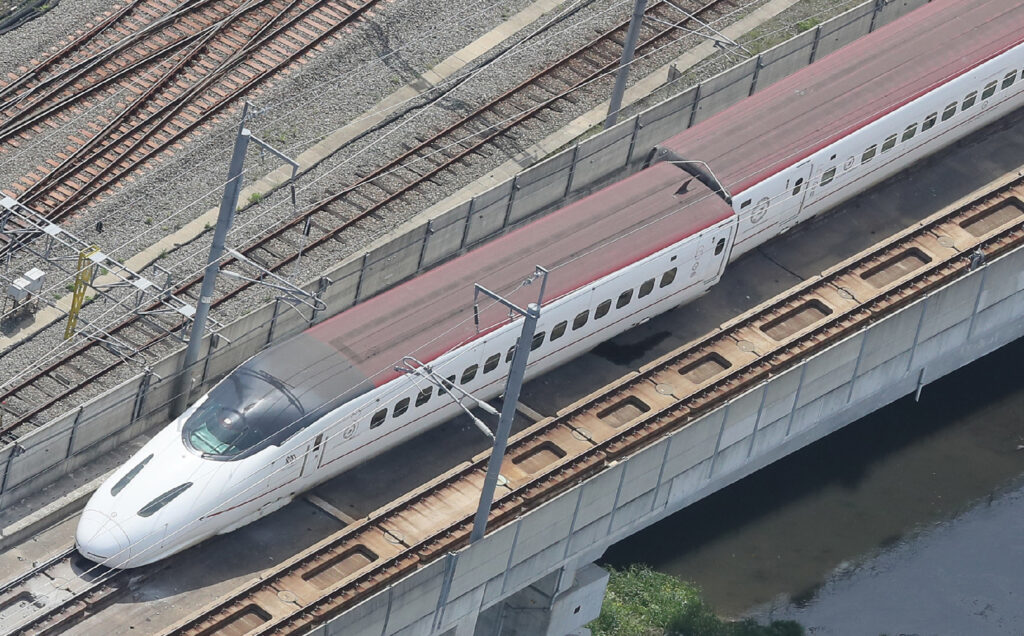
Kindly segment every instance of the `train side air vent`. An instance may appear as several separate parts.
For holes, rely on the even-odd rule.
[[[154,455],[150,454],[121,478],[111,489],[111,495],[116,496],[138,475],[148,462],[152,459]]]
[[[981,237],[1001,226],[1024,215],[1024,203],[1015,197],[1006,200],[972,215],[960,223],[961,227],[976,237]]]
[[[327,558],[324,562],[302,575],[303,579],[321,589],[326,589],[347,578],[378,559],[378,555],[361,544]]]
[[[614,427],[619,427],[638,418],[642,414],[650,411],[650,406],[635,396],[629,396],[602,410],[597,414],[600,419],[606,423]]]

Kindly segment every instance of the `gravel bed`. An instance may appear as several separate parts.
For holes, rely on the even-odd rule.
[[[501,3],[501,9],[470,12],[437,0],[396,0],[360,28],[254,98],[257,108],[271,107],[249,123],[254,133],[295,155],[321,135],[344,124],[390,92],[526,5],[527,1]],[[300,182],[299,205],[310,203],[404,147],[404,139],[454,121],[461,113],[525,78],[555,56],[561,56],[627,17],[632,3],[613,0],[593,0],[546,35],[539,37],[428,108],[420,108],[352,143],[305,175]],[[97,238],[107,248],[125,245],[117,254],[129,255],[217,204],[238,113],[229,113],[194,138],[185,149],[141,174],[114,194],[83,211],[70,225],[83,234],[90,233],[97,219],[104,219],[104,233]],[[497,150],[470,159],[454,174],[446,174],[431,185],[389,207],[379,218],[361,224],[339,241],[290,267],[287,276],[297,282],[306,281],[464,184],[468,183],[607,98],[611,78],[596,84],[557,117],[546,116],[547,123],[531,125],[496,144]],[[228,243],[234,247],[295,213],[283,189],[238,214]],[[821,0],[805,0],[761,29],[770,37],[788,37],[799,22],[820,14],[822,20],[856,3]],[[0,358],[0,377],[8,377],[59,345],[62,328],[51,327]],[[209,239],[207,233],[197,241],[167,255],[159,264],[171,268],[178,280],[202,268]],[[215,316],[225,323],[269,300],[272,294],[260,289],[222,304]],[[639,61],[630,77],[635,80],[678,55],[682,48],[677,46]],[[709,77],[734,64],[738,58],[722,54],[707,62],[690,82]],[[279,165],[276,159],[250,153],[247,165],[249,181]],[[89,387],[90,396],[139,371],[127,366],[97,387]],[[103,309],[95,302],[83,315],[94,316]],[[639,109],[666,96],[661,94],[630,110]],[[196,202],[175,217],[171,215],[191,202]],[[445,24],[444,33],[429,25]],[[339,69],[354,69],[339,77]],[[748,5],[748,11],[767,0]],[[387,55],[385,63],[373,61]]]

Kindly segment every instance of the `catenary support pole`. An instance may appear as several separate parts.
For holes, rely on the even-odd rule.
[[[173,410],[175,416],[184,411],[191,391],[193,371],[198,358],[219,270],[219,263],[224,251],[226,236],[232,224],[242,184],[242,175],[244,160],[251,134],[244,126],[244,115],[243,122],[236,138],[228,175],[220,207],[216,226],[187,347]]]
[[[635,49],[646,6],[646,0],[635,0],[634,9],[628,29],[620,65],[617,71],[616,80],[611,98],[608,113],[604,125],[604,129],[608,129],[615,125],[620,108],[629,71],[629,67],[632,62]]]
[[[513,356],[498,426],[478,507],[475,517],[470,542],[475,542],[484,536],[487,522],[507,444],[515,412],[540,311],[540,305],[531,302],[527,309],[520,337]]]

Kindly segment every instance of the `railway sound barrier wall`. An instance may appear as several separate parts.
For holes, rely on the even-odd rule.
[[[227,325],[205,343],[199,364],[203,365],[202,381],[193,388],[193,396],[268,344],[292,334],[470,248],[495,237],[519,223],[586,195],[610,180],[636,170],[656,144],[921,5],[927,0],[874,0],[854,8],[622,122],[547,159],[463,203],[361,255],[347,259],[320,279],[305,286],[307,292],[318,294],[329,310],[317,313],[307,306],[275,300]],[[0,510],[143,432],[167,422],[183,356],[180,350],[149,369],[0,449]]]
[[[573,572],[600,557],[610,545],[899,398],[1024,335],[1024,248],[1020,248],[920,299],[778,375],[488,534],[484,539],[421,568],[400,581],[308,633],[312,636],[370,636],[428,634],[473,634],[473,625],[513,624],[518,603],[507,599],[514,593],[563,569],[560,577],[571,583]],[[544,607],[533,605],[523,612],[542,612]],[[445,571],[455,572],[446,586]]]

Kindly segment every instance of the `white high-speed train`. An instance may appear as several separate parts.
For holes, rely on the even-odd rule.
[[[278,509],[305,490],[461,412],[456,400],[464,391],[479,399],[491,399],[501,392],[521,325],[495,306],[482,310],[479,329],[473,322],[473,283],[479,282],[525,303],[535,292],[520,285],[538,263],[550,270],[548,294],[532,345],[527,377],[535,376],[670,308],[694,299],[716,283],[730,260],[1024,104],[1024,7],[1001,2],[937,0],[665,142],[645,170],[524,226],[360,304],[249,359],[159,433],[104,483],[88,502],[77,527],[76,542],[82,555],[110,567],[136,567],[166,557],[216,534],[230,531]],[[413,356],[431,367],[433,375],[397,371],[405,356]]]

